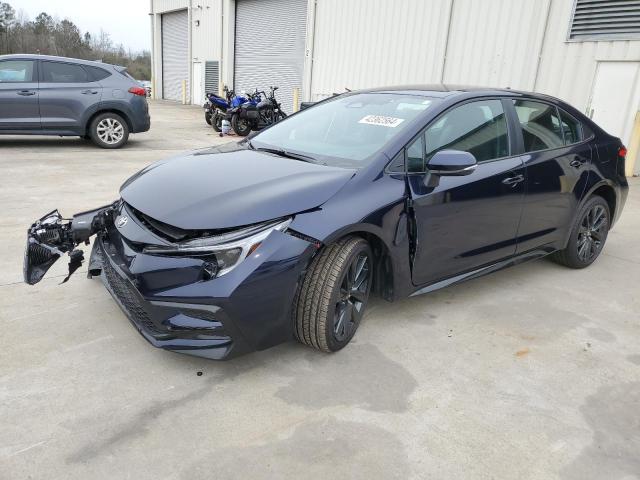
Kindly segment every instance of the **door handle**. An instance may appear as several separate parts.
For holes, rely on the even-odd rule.
[[[576,158],[570,162],[569,165],[575,168],[579,168],[580,167],[585,163],[584,161],[577,158]]]
[[[36,94],[36,92],[32,90],[24,90],[17,92],[18,95],[25,96],[31,96]]]
[[[99,91],[91,90],[85,90],[80,93],[85,94],[97,94],[98,92]]]
[[[505,185],[514,186],[519,183],[523,181],[524,181],[524,175],[520,174],[515,176],[506,178],[501,181]]]

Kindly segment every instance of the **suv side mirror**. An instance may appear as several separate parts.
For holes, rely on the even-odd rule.
[[[442,150],[434,154],[427,164],[427,169],[431,174],[443,176],[462,176],[472,174],[478,164],[473,154],[464,151],[452,150]]]

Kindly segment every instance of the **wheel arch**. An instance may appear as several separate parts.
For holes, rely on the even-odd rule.
[[[372,288],[372,292],[389,301],[393,300],[396,292],[396,282],[397,276],[395,270],[397,266],[392,251],[392,246],[388,244],[381,232],[376,226],[369,224],[356,224],[344,229],[338,230],[326,238],[323,242],[324,246],[332,244],[344,238],[351,236],[358,236],[366,240],[369,244],[372,250],[374,258],[374,271]]]
[[[90,127],[94,119],[98,116],[105,113],[113,113],[118,115],[124,119],[128,126],[130,133],[133,129],[133,125],[130,118],[128,114],[122,110],[116,108],[110,107],[104,107],[106,108],[101,108],[96,111],[89,116],[85,125],[85,134],[88,135],[90,134]]]
[[[602,197],[608,204],[610,212],[610,219],[612,220],[616,218],[617,208],[617,197],[615,189],[613,185],[606,181],[601,181],[590,188],[583,198],[578,211],[587,200],[595,195]],[[610,222],[610,229],[611,227],[613,222]]]

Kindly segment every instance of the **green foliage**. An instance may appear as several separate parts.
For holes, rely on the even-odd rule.
[[[125,66],[133,77],[140,80],[149,80],[151,76],[151,56],[149,51],[138,52],[126,51],[123,45],[114,45],[108,33],[101,31],[96,35],[92,35],[88,32],[82,33],[78,27],[69,19],[58,20],[45,12],[40,13],[33,21],[26,19],[22,13],[17,15],[14,9],[9,3],[0,1],[0,54],[23,53],[35,53],[101,61],[108,63]]]

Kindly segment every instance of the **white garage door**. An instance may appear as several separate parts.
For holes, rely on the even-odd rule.
[[[189,69],[188,46],[188,17],[187,10],[163,14],[161,18],[162,24],[162,86],[163,98],[178,101],[182,101],[182,82],[186,80],[186,88],[187,98],[191,98],[189,94],[190,90],[188,73]]]
[[[292,113],[294,88],[302,89],[307,0],[237,0],[236,7],[235,69],[235,88],[237,92],[244,90],[248,92],[258,89],[268,91],[268,86],[279,86],[276,96],[282,104],[283,109],[288,113]]]

